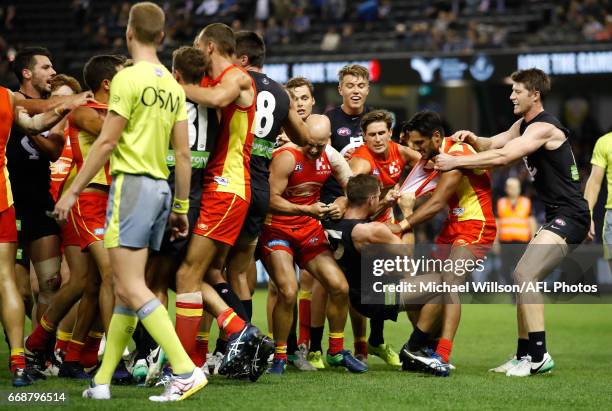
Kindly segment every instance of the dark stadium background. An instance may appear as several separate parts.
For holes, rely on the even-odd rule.
[[[584,185],[590,170],[589,162],[596,139],[612,129],[612,8],[611,2],[598,0],[564,1],[469,0],[441,1],[255,0],[171,0],[158,2],[167,12],[167,35],[161,55],[169,67],[171,51],[180,45],[191,44],[196,33],[208,23],[222,21],[236,29],[256,30],[264,36],[268,49],[266,72],[281,83],[296,75],[304,75],[315,83],[318,112],[341,103],[337,91],[337,69],[348,62],[361,62],[371,68],[372,82],[367,105],[392,110],[396,117],[395,138],[399,134],[400,124],[418,110],[428,108],[439,111],[447,122],[449,131],[467,128],[481,135],[491,135],[506,129],[515,119],[509,97],[508,75],[518,68],[536,66],[548,72],[553,78],[553,91],[545,101],[545,108],[561,119],[573,132],[571,141]],[[1,0],[0,5],[0,84],[16,89],[16,79],[10,69],[10,61],[20,47],[31,45],[45,46],[51,50],[56,71],[82,79],[81,70],[87,59],[95,54],[126,53],[124,34],[130,2],[101,0]],[[502,194],[505,177],[520,176],[528,196],[534,197],[523,163],[494,173],[496,199]],[[606,191],[604,183],[595,215],[600,232]],[[543,217],[542,205],[533,197],[539,220]]]

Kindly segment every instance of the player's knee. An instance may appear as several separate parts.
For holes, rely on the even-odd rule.
[[[293,283],[289,283],[291,284],[286,284],[278,288],[278,300],[284,305],[288,306],[294,304],[297,298],[298,289],[297,284]]]
[[[34,262],[34,267],[37,274],[39,289],[38,302],[45,304],[49,304],[53,296],[60,287],[62,282],[60,272],[61,259],[59,256],[35,263]]]
[[[336,276],[333,280],[329,281],[329,287],[328,292],[331,298],[348,298],[349,286],[347,282],[344,278],[340,276]]]
[[[177,289],[176,291],[180,293],[185,292],[193,292],[197,291],[202,280],[202,271],[197,269],[194,265],[186,262],[184,262],[181,266],[176,275],[176,285]]]

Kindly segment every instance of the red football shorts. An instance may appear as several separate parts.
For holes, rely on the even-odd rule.
[[[86,250],[89,245],[98,241],[103,241],[104,237],[104,233],[107,203],[108,203],[108,193],[86,192],[80,194],[76,202],[71,211],[71,221],[73,224],[80,240],[79,244],[82,250]]]
[[[477,220],[467,220],[458,222],[446,222],[435,241],[436,244],[445,245],[450,246],[442,250],[441,254],[436,254],[436,258],[447,258],[450,251],[451,246],[467,246],[477,259],[484,257],[493,245],[496,235],[496,227],[494,223],[487,224],[486,222]]]
[[[303,226],[288,226],[264,225],[260,239],[261,251],[264,258],[268,257],[273,251],[282,250],[287,252],[293,256],[300,268],[304,268],[307,263],[314,258],[325,251],[330,251],[329,244],[322,226],[319,221],[313,219],[312,222]]]
[[[63,248],[71,246],[80,246],[80,238],[77,232],[72,218],[73,214],[71,210],[68,216],[67,222],[61,227],[62,245],[62,251],[63,253]]]
[[[13,205],[5,210],[0,212],[0,243],[17,243],[17,230],[15,210]]]
[[[233,246],[237,239],[247,215],[249,203],[237,195],[232,193],[218,192],[203,192],[199,217],[193,230],[194,234],[212,239]]]

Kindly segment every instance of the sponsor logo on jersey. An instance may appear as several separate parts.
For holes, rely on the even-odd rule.
[[[346,127],[342,127],[338,129],[337,130],[337,134],[340,136],[345,136],[343,137],[350,136],[352,133],[350,129]]]
[[[393,176],[394,175],[395,175],[401,171],[397,160],[394,160],[389,166],[389,174]]]
[[[330,170],[330,166],[322,157],[318,157],[315,162],[315,166],[317,171],[326,171]]]
[[[219,185],[226,187],[229,185],[229,179],[225,177],[219,176],[215,176],[214,179],[215,183],[216,183]]]
[[[301,162],[297,162],[294,169],[295,172],[301,172],[303,169],[303,164]]]
[[[456,207],[458,208],[453,208],[451,211],[452,215],[457,216],[461,216],[464,214],[465,210],[463,207]]]
[[[372,175],[379,176],[380,174],[380,172],[378,168],[376,168],[372,170]]]
[[[566,222],[562,219],[560,218],[558,218],[554,220],[554,223],[559,225],[560,226],[566,226]]]
[[[271,240],[267,243],[267,247],[270,248],[272,248],[276,246],[288,247],[289,249],[290,245],[289,242],[288,242],[284,240]]]

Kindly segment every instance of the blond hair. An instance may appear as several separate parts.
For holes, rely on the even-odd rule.
[[[157,5],[151,2],[141,2],[133,5],[130,10],[129,15],[128,26],[132,28],[135,37],[138,42],[145,44],[157,44],[161,43],[165,20],[165,16],[163,10]]]

